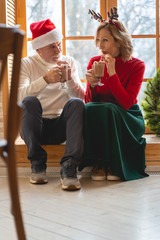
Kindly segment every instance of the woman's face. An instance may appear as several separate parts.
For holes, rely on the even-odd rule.
[[[119,56],[120,54],[120,47],[119,43],[114,40],[114,38],[113,38],[108,30],[104,28],[100,29],[97,35],[97,45],[102,52],[102,53],[106,55],[106,54],[110,54],[111,56],[115,58]]]

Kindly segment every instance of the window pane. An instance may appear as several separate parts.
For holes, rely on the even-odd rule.
[[[66,25],[66,36],[93,36],[95,33],[96,29],[99,24],[99,22],[93,19],[91,19],[91,15],[88,14],[88,10],[90,9],[96,11],[94,12],[99,12],[99,4],[100,6],[99,0],[87,0],[89,1],[83,0],[65,0],[65,13],[66,19],[65,17]]]
[[[31,23],[41,21],[50,18],[51,20],[59,30],[61,33],[61,27],[62,23],[61,18],[61,1],[59,0],[33,0],[26,0],[27,12],[27,36],[28,38],[31,37],[30,26]]]
[[[35,54],[35,50],[33,50],[32,46],[31,41],[28,41],[27,44],[27,55],[30,56],[34,55]]]
[[[145,72],[144,78],[151,78],[155,75],[156,71],[156,40],[154,39],[150,39],[144,38],[146,39],[132,39],[134,48],[133,56],[140,59],[145,62],[146,67]]]
[[[155,34],[156,32],[156,25],[155,21],[156,17],[155,15],[156,11],[155,10],[155,6],[156,0],[136,0],[132,1],[128,0],[119,0],[118,3],[118,10],[119,18],[127,28],[129,31],[131,35],[146,34]]]
[[[141,104],[144,99],[145,93],[144,95],[144,90],[146,90],[146,88],[147,82],[143,82],[139,93],[137,98],[138,100],[138,104],[140,107],[143,113],[143,110],[141,106]]]
[[[75,40],[71,41],[66,41],[67,49],[67,55],[72,56],[77,62],[77,63],[79,70],[79,75],[82,79],[86,78],[85,76],[87,68],[88,63],[91,57],[95,56],[100,54],[99,50],[95,45],[94,40]]]

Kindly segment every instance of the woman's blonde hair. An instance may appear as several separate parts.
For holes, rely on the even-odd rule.
[[[105,22],[101,23],[101,24],[97,29],[95,37],[95,42],[97,47],[97,38],[98,32],[102,29],[107,29],[116,42],[118,42],[120,46],[120,53],[124,62],[130,60],[133,51],[133,47],[131,37],[128,31],[122,23],[118,20],[112,20],[112,22]],[[116,27],[114,24],[114,23],[117,25]]]

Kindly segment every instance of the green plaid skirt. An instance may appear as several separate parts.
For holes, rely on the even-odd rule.
[[[117,105],[110,103],[91,102],[85,105],[85,114],[84,135],[85,147],[83,160],[79,167],[80,172],[85,166],[93,166],[96,162],[98,158],[102,159],[104,165],[109,166],[113,174],[119,176],[123,180],[132,180],[137,179],[148,176],[145,172],[145,152],[146,140],[142,136],[145,130],[144,120],[140,109],[138,105],[136,104],[126,111]]]

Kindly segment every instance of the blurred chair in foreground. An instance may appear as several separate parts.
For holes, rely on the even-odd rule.
[[[19,128],[21,117],[21,108],[17,104],[17,96],[19,80],[19,74],[20,68],[22,47],[23,43],[24,33],[16,27],[7,27],[3,24],[0,24],[0,88],[3,84],[7,85],[8,79],[6,76],[7,68],[7,63],[8,55],[13,54],[13,63],[12,68],[10,71],[11,77],[10,88],[9,93],[7,99],[7,103],[5,101],[5,105],[7,104],[7,116],[4,120],[4,125],[6,126],[4,139],[0,139],[0,156],[6,164],[8,172],[8,176],[10,192],[12,208],[12,213],[14,217],[18,238],[20,240],[26,240],[24,229],[19,198],[18,186],[16,166],[15,144],[15,140],[17,136]]]

